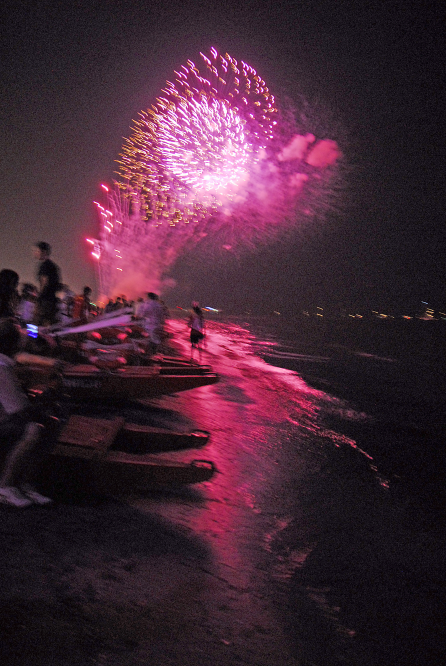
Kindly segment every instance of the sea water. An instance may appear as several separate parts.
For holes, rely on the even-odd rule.
[[[294,642],[299,663],[325,665],[437,664],[441,648],[443,617],[438,611],[444,572],[444,427],[445,423],[443,322],[389,321],[244,316],[213,319],[207,315],[207,338],[202,358],[221,374],[221,382],[174,399],[175,406],[212,433],[207,452],[221,473],[206,488],[207,509],[195,512],[191,528],[214,533],[213,552],[226,578],[231,571],[231,584],[249,590],[250,581],[266,580],[266,587],[255,592],[260,600],[270,596],[287,637]],[[187,342],[186,325],[176,332]]]
[[[361,449],[378,461],[383,475],[400,479],[405,477],[418,479],[439,474],[439,458],[443,451],[443,435],[446,425],[446,359],[444,339],[446,334],[446,321],[355,319],[347,318],[327,319],[303,316],[287,317],[277,315],[256,317],[248,315],[227,318],[218,322],[209,321],[208,326],[218,325],[233,341],[268,364],[288,371],[300,377],[310,386],[342,400],[343,407],[336,412],[330,408],[325,420],[358,442]]]

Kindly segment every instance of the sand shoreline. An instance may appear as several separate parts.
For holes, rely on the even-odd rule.
[[[217,325],[210,327],[204,359],[222,376],[219,384],[157,399],[148,406],[130,405],[122,409],[123,416],[174,427],[210,430],[212,439],[199,456],[214,460],[220,472],[209,482],[190,487],[151,490],[145,496],[69,497],[47,509],[34,508],[20,512],[1,509],[1,553],[0,633],[4,663],[39,666],[168,666],[180,663],[215,666],[330,665],[437,664],[444,642],[443,616],[439,612],[444,565],[444,539],[439,529],[440,506],[432,525],[425,505],[411,503],[397,485],[386,486],[367,458],[351,445],[361,441],[347,429],[363,427],[345,401],[312,386],[293,373],[275,368],[251,354],[244,343]],[[188,331],[184,321],[172,322],[174,353],[189,354]],[[197,450],[174,455],[197,457]]]

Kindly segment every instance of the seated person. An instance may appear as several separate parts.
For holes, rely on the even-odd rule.
[[[37,295],[37,291],[33,284],[28,283],[24,283],[22,290],[22,294],[18,305],[16,311],[17,316],[22,326],[25,326],[32,323],[34,319]]]
[[[16,314],[16,308],[19,302],[19,296],[17,290],[19,282],[19,275],[14,271],[10,269],[4,269],[0,271],[0,318],[9,317],[14,317]]]
[[[30,404],[17,379],[14,370],[14,354],[19,350],[21,337],[19,329],[11,319],[0,319],[0,451],[7,454],[0,472],[0,503],[19,508],[23,508],[32,504],[46,505],[51,502],[50,498],[44,496],[37,492],[30,482],[35,472],[35,459],[41,426],[33,420]]]

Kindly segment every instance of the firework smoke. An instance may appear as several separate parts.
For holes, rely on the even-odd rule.
[[[101,236],[93,251],[100,261],[101,289],[108,295],[124,293],[131,297],[148,290],[161,291],[169,283],[166,272],[180,255],[208,235],[222,251],[237,251],[273,239],[284,227],[323,212],[330,204],[331,185],[341,153],[335,141],[316,136],[279,113],[274,97],[252,67],[212,48],[209,57],[201,53],[200,68],[190,61],[176,73],[175,83],[169,82],[152,108],[141,113],[120,153],[118,178],[109,193],[106,207],[97,203],[101,221]]]

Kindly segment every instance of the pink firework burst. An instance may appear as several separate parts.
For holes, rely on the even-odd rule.
[[[126,194],[138,199],[143,219],[159,224],[164,223],[167,217],[173,224],[199,221],[204,213],[213,213],[221,206],[230,204],[244,189],[254,165],[261,159],[267,143],[272,138],[277,112],[274,100],[265,83],[250,66],[243,62],[239,63],[227,53],[223,58],[212,48],[210,58],[200,53],[202,73],[191,60],[176,73],[175,83],[168,81],[165,89],[152,108],[141,113],[133,128],[133,134],[125,141],[120,158],[119,183]]]
[[[135,293],[134,283],[142,288],[159,289],[163,276],[181,253],[206,236],[212,237],[220,248],[235,250],[275,237],[285,223],[309,217],[323,207],[340,153],[335,141],[316,138],[308,128],[281,122],[274,98],[263,80],[250,65],[211,49],[209,56],[201,53],[198,66],[190,60],[176,72],[174,82],[169,81],[152,108],[141,112],[124,144],[118,160],[119,169],[115,187],[108,192],[107,206],[98,209],[101,221],[100,268],[104,293]]]

